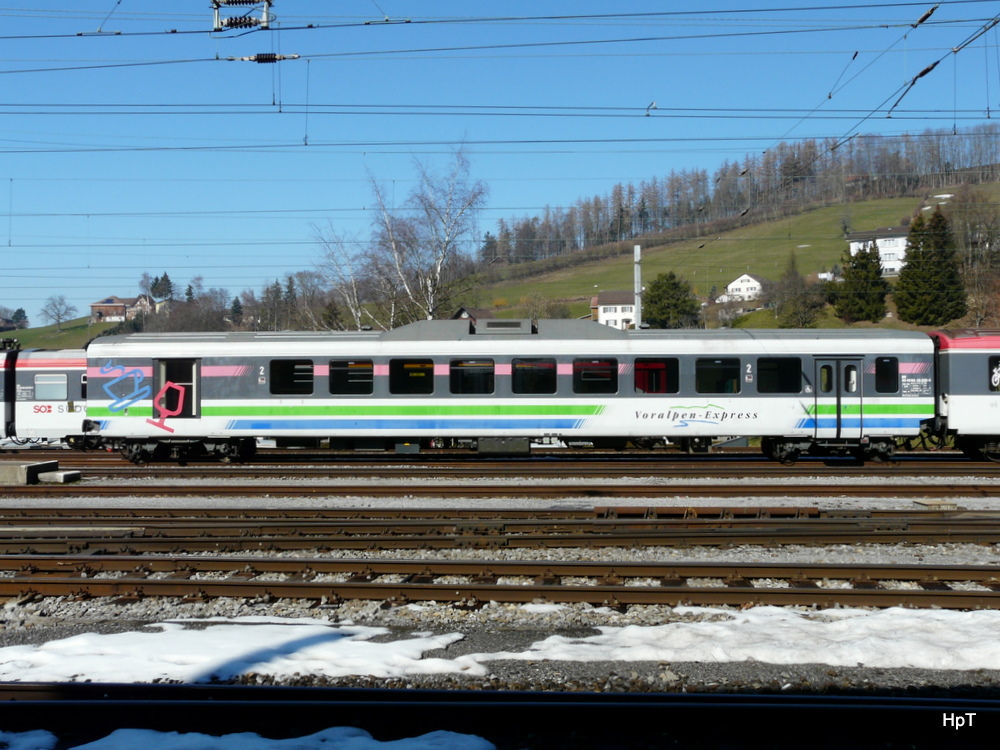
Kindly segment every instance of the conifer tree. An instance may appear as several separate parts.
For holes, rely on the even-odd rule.
[[[648,286],[643,297],[642,320],[652,328],[683,328],[697,325],[700,309],[700,305],[689,283],[672,272],[658,274]]]
[[[906,262],[900,272],[894,296],[900,319],[911,324],[935,326],[963,317],[967,311],[965,287],[962,282],[953,238],[946,218],[938,207],[928,221],[920,214],[912,221],[907,240]]]
[[[886,316],[886,298],[889,288],[888,282],[884,279],[877,244],[873,241],[852,257],[849,250],[845,251],[843,262],[843,282],[836,287],[836,299],[834,307],[837,315],[846,322],[868,321],[879,322]]]

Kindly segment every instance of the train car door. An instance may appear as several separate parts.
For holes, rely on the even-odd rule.
[[[860,439],[863,434],[863,417],[862,358],[824,358],[815,360],[815,438],[820,439]]]
[[[200,416],[199,359],[161,359],[155,361],[155,379],[154,415],[161,423],[168,418],[196,418]]]

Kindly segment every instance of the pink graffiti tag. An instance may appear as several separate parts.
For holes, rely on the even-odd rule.
[[[186,392],[186,387],[167,381],[154,398],[154,405],[159,415],[159,419],[155,420],[147,418],[146,422],[172,433],[176,430],[165,425],[166,418],[177,416],[183,412],[184,400]],[[165,405],[166,395],[170,388],[178,392],[177,405],[173,410],[169,410]]]

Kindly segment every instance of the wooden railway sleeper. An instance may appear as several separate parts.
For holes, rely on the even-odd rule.
[[[874,590],[882,588],[878,582],[867,578],[853,578],[848,581],[854,589]]]
[[[923,590],[948,591],[952,590],[952,586],[945,582],[934,578],[928,578],[916,582]]]
[[[798,589],[819,589],[817,581],[800,576],[797,576],[787,580],[790,586],[790,587]]]

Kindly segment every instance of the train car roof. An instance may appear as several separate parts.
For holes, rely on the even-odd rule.
[[[942,330],[934,331],[929,334],[941,350],[957,349],[966,350],[987,350],[1000,351],[1000,329],[954,329],[952,330]]]
[[[597,353],[617,354],[698,353],[717,355],[736,353],[838,354],[932,352],[933,341],[923,333],[880,329],[736,329],[620,330],[588,320],[489,320],[476,322],[463,320],[422,321],[385,332],[245,332],[136,334],[97,338],[90,345],[90,357],[229,356],[357,356],[367,352],[400,356],[455,355],[473,351],[483,354],[563,355]]]

